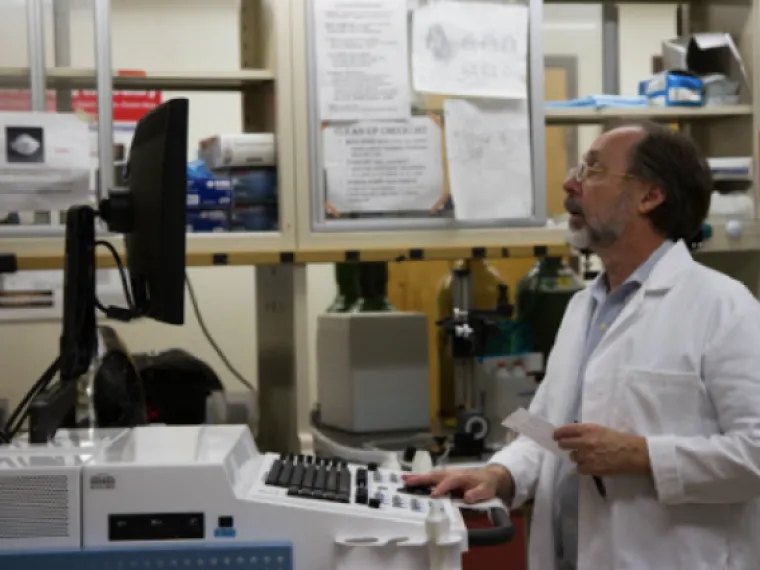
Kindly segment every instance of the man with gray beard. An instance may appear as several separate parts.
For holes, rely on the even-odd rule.
[[[565,180],[566,208],[570,214],[568,242],[576,248],[590,250],[600,256],[605,269],[592,285],[575,295],[567,309],[547,364],[547,371],[529,411],[558,427],[553,436],[567,456],[554,454],[523,435],[494,455],[483,469],[445,470],[405,477],[408,485],[431,485],[433,497],[459,490],[467,501],[476,502],[498,496],[514,508],[534,498],[529,558],[531,570],[632,570],[697,569],[751,570],[760,558],[760,370],[760,305],[743,285],[693,261],[685,242],[697,235],[709,210],[712,182],[709,167],[692,140],[664,126],[646,123],[619,126],[601,135]]]

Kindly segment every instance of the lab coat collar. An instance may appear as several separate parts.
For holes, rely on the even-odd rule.
[[[602,354],[611,343],[638,313],[647,295],[653,293],[665,293],[676,283],[680,275],[695,263],[683,241],[679,241],[664,254],[654,266],[649,277],[638,291],[632,297],[619,316],[605,334],[591,355]],[[588,286],[585,291],[586,296],[586,323],[590,317],[593,310],[593,304],[590,290]]]
[[[650,276],[646,281],[643,286],[646,292],[660,292],[669,290],[675,284],[682,273],[691,267],[696,263],[693,259],[684,241],[680,240],[655,264]]]
[[[657,261],[652,269],[648,279],[644,281],[643,286],[644,292],[660,292],[668,290],[672,287],[681,273],[695,263],[687,247],[683,241],[679,240]],[[605,273],[601,272],[586,290],[593,296],[593,291],[600,290],[606,290]]]

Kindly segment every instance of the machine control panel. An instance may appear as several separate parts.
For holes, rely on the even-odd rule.
[[[284,454],[273,461],[266,478],[266,485],[286,488],[288,495],[346,503],[350,502],[351,484],[351,472],[346,462],[337,459],[323,458],[300,454]]]
[[[366,506],[370,508],[401,510],[411,513],[427,514],[429,507],[430,487],[406,487],[400,471],[383,469],[372,463],[365,466],[350,464],[341,459],[321,457],[301,454],[282,454],[272,460],[263,476],[264,486],[268,488],[279,488],[289,496],[307,499]]]

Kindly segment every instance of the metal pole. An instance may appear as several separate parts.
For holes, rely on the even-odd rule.
[[[111,0],[95,0],[95,55],[97,79],[98,123],[99,190],[99,197],[105,197],[113,188],[113,110],[111,44],[110,40],[111,28]]]
[[[454,358],[454,365],[455,401],[457,406],[463,406],[467,411],[476,406],[474,381],[475,363],[474,358]],[[463,271],[455,270],[452,275],[452,291],[453,309],[466,313],[473,308],[473,298],[471,288],[471,273],[469,267]]]
[[[30,75],[31,107],[33,111],[43,112],[47,110],[46,101],[46,75],[43,6],[43,0],[27,0],[27,23],[28,51]]]
[[[620,93],[620,88],[619,59],[620,55],[619,42],[619,13],[617,5],[606,2],[602,4],[602,21],[603,65],[603,91],[605,94],[616,95]]]
[[[68,67],[71,65],[70,16],[70,0],[54,0],[53,5],[54,56],[54,62],[56,67]],[[72,112],[72,98],[71,89],[67,87],[56,89],[56,107],[59,112]]]

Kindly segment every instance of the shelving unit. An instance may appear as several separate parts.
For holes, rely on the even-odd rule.
[[[114,70],[112,88],[124,90],[239,91],[243,97],[246,131],[273,129],[277,132],[280,180],[281,233],[188,234],[188,265],[336,262],[347,259],[451,259],[460,257],[463,251],[502,251],[513,256],[533,255],[535,246],[565,251],[564,230],[539,227],[484,229],[444,229],[395,232],[345,231],[317,234],[311,229],[308,162],[308,147],[295,124],[307,120],[308,100],[305,0],[245,0],[241,5],[242,57],[240,71],[183,73],[130,70]],[[695,0],[683,9],[685,31],[718,29],[733,33],[753,84],[740,105],[691,108],[574,109],[550,107],[543,109],[544,125],[596,125],[614,119],[650,119],[680,123],[712,154],[725,156],[742,154],[757,157],[758,108],[753,96],[760,88],[759,75],[752,73],[757,48],[754,33],[759,18],[755,0],[708,1]],[[21,228],[0,234],[0,251],[18,256],[19,267],[55,269],[62,267],[62,236],[42,234],[35,228]],[[744,222],[744,230],[740,239],[727,239],[721,223],[716,224],[714,236],[705,246],[705,251],[760,251],[760,234],[757,220]],[[44,73],[48,88],[92,88],[96,86],[95,69],[51,67]],[[0,88],[23,87],[29,85],[30,68],[0,68]],[[649,0],[663,5],[670,2]]]
[[[240,15],[241,37],[241,68],[235,71],[181,72],[168,71],[112,70],[111,85],[116,90],[154,90],[208,92],[241,92],[244,111],[244,131],[276,132],[278,152],[280,232],[233,232],[222,234],[189,233],[187,237],[187,262],[189,266],[204,266],[232,264],[245,265],[283,262],[296,249],[294,167],[292,114],[287,103],[274,105],[275,101],[288,101],[291,90],[290,32],[291,26],[290,5],[287,1],[242,0]],[[0,256],[16,256],[19,269],[59,269],[63,267],[63,228],[40,226],[1,226],[0,231]],[[58,90],[97,89],[97,69],[70,67],[47,67],[44,74],[45,88]],[[0,89],[29,88],[32,71],[30,67],[4,68],[0,69]],[[113,260],[99,251],[98,260],[102,267],[113,267]],[[123,252],[121,239],[102,234],[103,239],[111,239],[118,250]]]
[[[755,68],[760,62],[760,46],[757,35],[760,28],[760,2],[756,0],[694,0],[680,3],[681,18],[680,27],[682,35],[703,32],[722,32],[732,34],[748,75],[749,85],[742,88],[740,105],[727,106],[708,106],[694,109],[684,108],[608,109],[601,110],[581,109],[546,109],[546,125],[574,125],[603,123],[613,118],[632,119],[648,119],[678,123],[679,127],[693,137],[708,157],[725,157],[748,156],[753,158],[753,196],[755,203],[754,219],[741,220],[741,234],[737,237],[729,236],[723,220],[709,220],[713,228],[713,235],[695,255],[698,260],[735,277],[743,282],[756,296],[760,296],[760,193],[758,184],[760,116],[760,75]],[[647,0],[653,4],[676,4],[658,0]],[[573,3],[562,0],[549,0],[553,3]],[[616,4],[628,3],[624,0]]]
[[[549,252],[554,255],[568,253],[564,229],[539,227],[453,229],[441,227],[391,232],[354,230],[318,234],[312,230],[311,149],[305,133],[309,118],[307,0],[241,0],[241,70],[228,72],[192,72],[113,70],[111,85],[118,90],[236,91],[242,93],[245,131],[273,131],[277,134],[281,232],[273,233],[188,234],[187,259],[188,266],[258,265],[256,292],[259,334],[260,382],[273,376],[273,385],[259,384],[262,411],[273,414],[287,410],[283,417],[261,417],[277,434],[264,434],[292,446],[295,433],[303,450],[310,446],[304,429],[308,419],[308,341],[305,334],[306,297],[305,264],[346,261],[383,261],[479,257],[532,257]],[[697,108],[576,109],[544,107],[542,99],[537,107],[541,125],[595,125],[614,119],[650,119],[672,122],[689,131],[710,156],[752,156],[756,173],[760,124],[760,73],[753,72],[760,55],[755,30],[760,30],[759,0],[695,0],[683,6],[683,33],[718,30],[733,34],[752,82],[740,105]],[[741,238],[729,238],[722,223],[715,223],[713,236],[698,255],[703,261],[739,277],[756,293],[760,292],[760,217],[756,209],[755,219],[744,222]],[[19,269],[61,269],[63,264],[62,234],[35,228],[4,228],[0,236],[0,255],[16,256]],[[44,84],[55,89],[95,88],[98,79],[94,69],[58,67],[45,69]],[[31,68],[0,68],[0,88],[28,87]],[[112,266],[110,255],[98,252],[101,266]],[[541,2],[534,1],[533,19],[541,16]],[[542,62],[540,40],[532,67]],[[121,239],[106,236],[121,250]],[[672,4],[664,0],[648,0],[654,4]],[[560,0],[551,3],[578,3]]]

